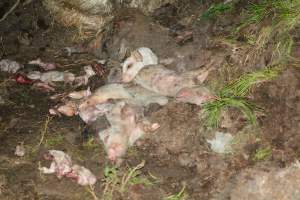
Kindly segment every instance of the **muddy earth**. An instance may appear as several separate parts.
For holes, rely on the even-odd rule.
[[[167,105],[150,107],[146,114],[152,121],[160,123],[161,127],[154,133],[146,136],[127,152],[125,160],[118,170],[121,177],[144,160],[145,164],[139,171],[141,177],[146,178],[153,184],[133,183],[128,185],[125,190],[118,189],[121,183],[117,183],[112,193],[112,199],[129,199],[138,200],[163,199],[183,192],[190,200],[227,199],[300,199],[299,179],[300,173],[296,165],[300,155],[300,68],[291,67],[284,70],[275,80],[261,84],[252,91],[251,97],[260,106],[264,108],[263,114],[258,114],[258,126],[249,125],[241,113],[233,109],[228,111],[219,129],[206,128],[200,106],[175,102],[171,99]],[[146,16],[137,10],[131,9],[121,10],[115,20],[112,30],[105,39],[105,43],[100,51],[68,56],[62,51],[63,48],[85,43],[80,38],[76,29],[67,29],[55,22],[50,13],[42,6],[41,1],[24,1],[0,23],[0,59],[11,59],[23,64],[40,57],[45,62],[59,63],[58,70],[80,73],[83,67],[103,59],[107,60],[103,74],[92,79],[89,84],[92,91],[105,83],[109,70],[113,67],[118,67],[130,51],[142,46],[151,48],[161,60],[172,59],[165,65],[171,69],[180,72],[203,66],[213,69],[204,84],[213,89],[245,73],[259,68],[260,64],[268,62],[268,57],[263,54],[257,59],[248,63],[240,62],[245,56],[242,51],[234,51],[232,46],[224,44],[219,38],[223,35],[228,34],[238,19],[238,10],[221,18],[211,21],[196,21],[197,17],[208,7],[200,1],[189,1],[172,5],[167,5],[155,11],[153,15]],[[72,85],[58,83],[55,92],[45,92],[34,88],[29,85],[17,83],[11,74],[0,72],[0,200],[25,200],[42,199],[56,200],[105,199],[103,195],[107,190],[109,180],[103,171],[112,165],[107,160],[105,151],[101,142],[96,138],[85,136],[86,126],[79,116],[69,117],[50,116],[48,110],[58,103],[50,98],[54,94],[73,91]],[[40,174],[39,167],[51,164],[42,157],[50,149],[62,150],[72,157],[73,162],[89,168],[98,179],[93,188],[80,186],[67,178],[58,179],[55,175]],[[229,133],[236,138],[230,154],[220,154],[214,152],[208,142],[216,132]],[[0,1],[0,18],[13,5],[13,1],[4,0]],[[22,142],[26,151],[25,156],[19,157],[15,155],[15,147]],[[258,151],[267,149],[269,153],[262,159],[255,159]],[[128,49],[127,54],[121,55],[119,49],[124,44]],[[271,193],[257,192],[259,187],[267,191],[273,188]],[[286,188],[278,188],[279,184]],[[259,183],[264,182],[263,188]],[[181,197],[172,199],[185,199]]]

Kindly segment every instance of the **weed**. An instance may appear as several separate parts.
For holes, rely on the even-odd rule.
[[[90,137],[92,138],[90,138],[85,142],[83,143],[83,147],[87,149],[95,149],[99,147],[99,145],[94,138]]]
[[[286,62],[291,59],[291,54],[294,43],[293,37],[288,33],[280,35],[280,38],[275,45],[273,52],[273,53],[272,57],[276,57],[278,61]]]
[[[188,196],[185,192],[185,188],[186,186],[184,185],[180,192],[177,194],[172,195],[164,198],[163,200],[186,200]]]
[[[250,92],[253,87],[258,84],[263,82],[268,81],[278,76],[282,69],[282,65],[276,65],[278,66],[269,67],[265,69],[250,73],[242,75],[236,80],[222,88],[217,97],[216,100],[208,102],[203,105],[203,110],[206,117],[206,122],[209,127],[217,127],[219,123],[222,111],[231,107],[239,109],[243,113],[247,119],[251,124],[256,125],[256,120],[255,111],[261,111],[263,110],[251,102],[250,103],[246,97]]]
[[[219,95],[221,97],[228,97],[232,96],[239,97],[245,97],[250,91],[253,87],[254,86],[260,83],[271,80],[279,75],[279,74],[282,70],[282,66],[281,65],[277,65],[277,66],[270,67],[254,72],[242,75],[236,80],[235,80],[224,87],[221,91]]]
[[[273,57],[277,61],[285,62],[290,56],[293,44],[293,38],[289,33],[299,24],[300,18],[300,0],[280,0],[276,1],[272,0],[264,0],[257,4],[251,4],[248,8],[244,15],[241,25],[237,27],[236,32],[238,32],[242,29],[252,24],[258,25],[265,19],[271,19],[272,23],[269,29],[267,32],[262,29],[257,36],[257,42],[255,43],[258,47],[253,50],[257,52],[257,49],[263,49],[270,40],[273,39],[273,49],[274,47]],[[263,39],[263,42],[260,41]]]
[[[268,147],[264,148],[257,149],[255,154],[253,158],[254,161],[260,161],[270,158],[270,157],[272,154],[272,149]]]
[[[46,133],[47,134],[49,126],[50,121],[51,123],[52,117],[48,116],[47,117],[41,129],[41,137],[39,143],[34,147],[32,149],[33,152],[37,151],[42,144],[43,144]]]
[[[94,186],[93,186],[89,185],[91,186],[86,187],[86,189],[92,196],[94,200],[99,200],[99,199],[96,194],[95,191],[95,190]]]
[[[60,134],[56,134],[58,135],[53,135],[45,140],[45,145],[46,147],[50,147],[50,148],[62,143],[64,140],[64,136]]]
[[[262,110],[254,104],[249,102],[245,99],[244,98],[230,97],[222,97],[214,101],[204,104],[203,108],[206,118],[206,122],[209,127],[217,127],[219,123],[221,115],[222,110],[232,107],[236,108],[242,111],[242,112],[250,123],[256,125],[256,117],[254,111],[257,110]]]
[[[267,17],[272,15],[272,7],[270,3],[270,0],[266,0],[262,1],[258,4],[250,4],[250,5],[244,14],[244,18],[240,26],[237,27],[236,32],[237,32],[253,23],[257,24]]]
[[[200,18],[200,19],[207,20],[211,19],[216,18],[216,17],[221,15],[232,10],[233,10],[233,4],[231,3],[220,3],[216,4],[213,4],[209,7],[207,11],[204,12]]]
[[[250,4],[245,13],[244,14],[243,20],[241,24],[238,28],[239,30],[251,24],[258,24],[262,22],[265,18],[271,18],[273,23],[274,28],[278,29],[279,28],[284,32],[289,31],[295,28],[295,26],[299,23],[300,15],[299,11],[300,7],[300,0],[276,0],[278,1],[270,0],[264,0],[257,4]]]
[[[145,163],[145,161],[144,161],[132,169],[131,168],[127,169],[123,174],[120,170],[115,167],[112,167],[106,166],[104,170],[104,174],[105,178],[103,180],[104,183],[103,196],[104,199],[112,199],[113,197],[114,192],[118,192],[122,195],[123,194],[127,191],[128,187],[132,185],[141,184],[148,186],[152,185],[153,183],[147,177],[143,177],[141,173],[140,169],[144,167]]]

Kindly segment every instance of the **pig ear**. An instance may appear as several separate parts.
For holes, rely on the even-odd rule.
[[[182,98],[187,97],[191,95],[191,91],[187,88],[185,88],[181,89],[176,95],[176,98]]]

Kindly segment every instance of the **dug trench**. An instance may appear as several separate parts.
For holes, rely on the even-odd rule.
[[[148,110],[147,114],[151,121],[160,123],[160,128],[154,133],[149,134],[128,151],[119,171],[125,173],[145,160],[145,166],[139,170],[140,176],[149,180],[152,184],[141,182],[132,183],[122,192],[116,188],[112,193],[112,199],[164,199],[181,191],[191,199],[240,199],[245,189],[238,187],[255,173],[263,175],[274,169],[281,170],[295,162],[300,156],[299,132],[300,108],[300,71],[296,68],[288,68],[273,81],[260,84],[252,93],[252,97],[258,105],[264,108],[264,113],[258,116],[258,124],[256,128],[249,125],[241,113],[230,108],[221,127],[217,129],[206,128],[201,107],[194,105],[172,101],[164,106]],[[242,65],[239,61],[244,55],[237,56],[231,47],[214,39],[232,28],[236,17],[235,13],[215,22],[205,22],[195,25],[194,20],[203,10],[203,5],[190,1],[187,5],[166,6],[158,10],[151,16],[145,16],[135,9],[123,9],[116,18],[114,29],[106,39],[104,48],[100,54],[77,54],[69,56],[59,56],[62,48],[75,45],[76,30],[67,29],[55,23],[52,17],[44,8],[38,0],[19,7],[0,24],[0,53],[1,59],[7,58],[25,63],[38,57],[49,62],[59,63],[62,69],[78,73],[82,67],[97,59],[109,59],[105,74],[90,83],[92,91],[104,84],[109,70],[113,66],[120,66],[119,51],[121,45],[125,45],[131,51],[141,46],[150,47],[161,60],[171,60],[166,67],[179,72],[190,70],[203,66],[213,68],[204,84],[212,88],[255,69],[262,62],[266,62],[266,55],[262,54],[255,64]],[[57,103],[50,99],[50,95],[73,90],[67,85],[59,85],[56,92],[37,91],[27,85],[18,84],[8,74],[1,72],[0,83],[0,198],[9,200],[14,199],[47,199],[51,200],[100,199],[106,187],[112,179],[108,179],[104,172],[109,164],[101,142],[91,139],[83,140],[81,135],[86,127],[79,117],[56,117],[49,116],[48,110]],[[60,180],[54,175],[42,175],[38,167],[50,164],[43,159],[43,154],[50,149],[62,150],[70,155],[74,161],[87,167],[95,174],[98,180],[93,191],[64,178]],[[208,141],[216,131],[229,133],[236,137],[232,152],[227,154],[219,154],[213,151]],[[24,158],[14,155],[15,147],[22,142],[27,150]],[[255,159],[259,150],[270,149],[270,153],[265,157]],[[11,5],[10,1],[2,1],[0,5],[1,14]],[[298,172],[289,177],[290,183],[299,176]],[[180,36],[187,33],[188,38],[182,40]],[[275,188],[276,180],[268,187]],[[113,187],[118,188],[119,182]]]

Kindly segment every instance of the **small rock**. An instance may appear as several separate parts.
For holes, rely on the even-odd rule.
[[[216,132],[215,137],[215,138],[211,140],[207,140],[207,141],[211,146],[211,148],[214,152],[224,154],[222,153],[227,153],[231,151],[231,147],[230,144],[233,138],[233,136],[232,135],[228,133]]]
[[[24,147],[23,143],[20,143],[20,144],[16,146],[15,153],[16,156],[23,157],[25,155],[26,151],[25,147]]]

